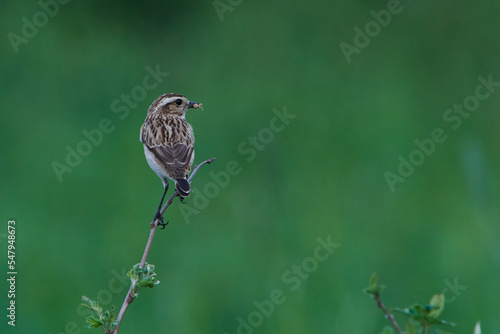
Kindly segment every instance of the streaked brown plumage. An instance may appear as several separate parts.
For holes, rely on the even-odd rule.
[[[188,197],[190,192],[190,186],[187,176],[190,171],[194,158],[194,137],[192,127],[185,119],[185,114],[188,109],[202,107],[202,105],[188,100],[183,96],[178,94],[170,93],[159,96],[149,107],[147,116],[141,130],[140,139],[144,146],[145,155],[149,165],[162,181],[165,189],[160,206],[155,217],[160,219],[163,222],[160,212],[162,203],[168,188],[168,179],[175,181],[175,187],[181,198]]]

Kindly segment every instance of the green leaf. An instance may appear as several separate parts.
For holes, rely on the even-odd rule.
[[[377,294],[380,292],[380,288],[379,287],[371,288],[370,287],[363,289],[363,291],[364,293],[372,295]]]
[[[421,306],[417,304],[410,308],[392,308],[393,311],[407,315],[407,316],[415,318],[417,321],[420,317],[421,319],[423,316],[421,312],[422,308]],[[419,311],[420,309],[420,313]]]
[[[408,321],[407,328],[407,332],[410,334],[417,334],[415,329],[413,325],[409,322]]]
[[[82,301],[84,301],[84,303],[80,304],[87,308],[93,311],[98,314],[102,313],[102,309],[99,305],[97,301],[90,300],[88,297],[84,296],[82,296]]]
[[[89,328],[97,328],[101,327],[106,333],[114,331],[115,326],[119,324],[116,318],[115,312],[116,308],[115,306],[112,306],[111,310],[107,310],[103,313],[102,309],[97,301],[91,300],[85,296],[82,296],[82,301],[85,301],[82,305],[91,310],[96,314],[85,318]]]
[[[443,312],[445,304],[445,298],[443,294],[438,294],[440,295],[433,295],[429,303],[429,304],[432,308],[428,313],[428,317],[436,318]]]
[[[424,315],[427,311],[426,312],[425,307],[422,307],[422,306],[418,304],[414,304],[413,307],[413,308],[419,316],[420,315]]]
[[[89,328],[98,328],[104,324],[99,320],[99,319],[94,316],[90,316],[86,319]]]
[[[377,286],[377,281],[378,277],[376,273],[373,273],[370,280],[369,287],[373,287]]]
[[[433,317],[429,316],[429,313],[433,311],[436,307],[430,305],[423,307],[417,304],[416,303],[413,307],[409,308],[393,308],[392,310],[396,312],[404,314],[419,322],[423,322],[430,325],[436,324],[438,325],[442,325],[455,326],[455,324],[451,322],[444,320],[437,319]]]
[[[451,326],[456,326],[456,324],[455,323],[444,320],[437,319],[433,318],[426,317],[425,319],[427,323],[432,324],[442,325]]]
[[[153,287],[161,282],[156,278],[156,273],[154,272],[155,266],[149,263],[145,263],[145,267],[140,269],[139,264],[134,265],[132,269],[126,274],[131,278],[133,291],[137,293],[140,288],[147,287],[153,288]]]
[[[368,294],[373,295],[380,293],[380,291],[386,287],[382,285],[378,285],[377,282],[378,278],[376,273],[373,273],[370,280],[369,285],[367,288],[363,289],[363,292]]]

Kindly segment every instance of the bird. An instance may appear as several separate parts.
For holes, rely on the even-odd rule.
[[[140,139],[143,144],[146,159],[150,167],[162,181],[164,187],[164,191],[158,208],[153,220],[159,219],[159,225],[166,227],[161,212],[162,205],[169,186],[168,179],[175,181],[175,188],[182,202],[185,197],[189,197],[191,188],[187,176],[190,171],[194,158],[194,136],[192,127],[185,119],[186,112],[191,108],[196,109],[201,108],[203,111],[203,105],[200,103],[189,101],[185,96],[174,93],[167,93],[162,95],[155,99],[148,109],[147,115],[140,131]]]

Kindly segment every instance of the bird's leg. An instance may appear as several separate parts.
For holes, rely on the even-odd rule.
[[[169,222],[165,223],[162,215],[161,212],[162,205],[166,194],[168,189],[168,182],[167,180],[164,184],[165,189],[160,203],[154,218],[153,220],[154,222],[157,218],[159,221],[158,225],[161,225],[163,228],[163,230],[168,223]]]

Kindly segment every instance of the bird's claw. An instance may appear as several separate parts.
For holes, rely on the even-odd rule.
[[[168,225],[169,222],[167,220],[166,224],[163,220],[160,220],[162,221],[157,224],[163,227],[160,229],[164,230],[166,225]]]
[[[154,221],[159,220],[158,225],[163,227],[161,228],[164,229],[166,228],[164,227],[168,224],[168,220],[165,224],[163,217],[160,212],[161,211],[157,211],[156,216],[155,214]]]

